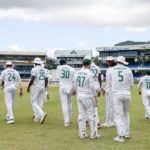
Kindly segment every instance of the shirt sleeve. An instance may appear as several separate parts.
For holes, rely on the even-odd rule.
[[[4,72],[3,70],[0,76],[0,82],[2,83],[4,80]]]
[[[111,83],[110,85],[111,82],[111,78],[110,75],[111,69],[107,69],[106,74],[106,85],[105,89],[107,93],[108,89],[112,88],[111,87]]]
[[[134,80],[132,71],[130,69],[130,81],[131,85],[130,83],[131,87],[132,89],[134,85]]]
[[[140,78],[139,85],[138,83],[138,88],[140,91],[143,83],[143,78]]]
[[[19,87],[22,88],[23,87],[21,78],[19,72],[17,72],[17,80],[19,84]]]
[[[91,72],[89,75],[89,83],[91,91],[94,97],[96,94],[97,96],[96,92],[95,83]]]
[[[36,72],[34,68],[31,70],[31,76],[36,76]]]

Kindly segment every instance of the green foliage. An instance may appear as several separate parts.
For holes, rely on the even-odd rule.
[[[125,141],[125,143],[117,143],[112,140],[113,137],[116,136],[116,128],[103,128],[99,130],[101,135],[102,135],[101,139],[95,140],[90,140],[89,138],[84,140],[79,139],[78,133],[78,128],[77,117],[78,113],[77,106],[76,97],[73,98],[73,116],[72,123],[71,127],[67,128],[63,127],[63,117],[61,109],[59,93],[58,87],[50,87],[49,92],[50,96],[50,100],[47,101],[44,106],[44,110],[48,115],[46,121],[43,125],[32,122],[32,117],[33,113],[31,108],[30,95],[25,92],[25,96],[21,98],[17,96],[16,101],[15,110],[14,108],[15,115],[15,119],[16,123],[13,125],[7,125],[5,118],[6,111],[4,101],[4,96],[2,91],[0,91],[0,126],[0,149],[3,150],[135,150],[133,149],[142,150],[150,150],[150,140],[149,136],[150,130],[150,121],[144,120],[144,110],[142,102],[140,97],[137,93],[137,86],[135,86],[132,92],[131,117],[131,139]],[[99,112],[101,121],[104,121],[105,109],[105,97],[101,97],[99,100]],[[88,136],[90,132],[88,126],[88,132]]]
[[[97,56],[93,58],[93,62],[98,66],[102,63],[102,62],[103,61],[99,60],[99,56]]]

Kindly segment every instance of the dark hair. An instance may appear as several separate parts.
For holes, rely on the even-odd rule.
[[[66,64],[66,60],[65,59],[61,59],[60,61],[60,65],[62,65]]]
[[[84,59],[83,61],[83,65],[90,65],[91,64],[91,60],[88,59]]]

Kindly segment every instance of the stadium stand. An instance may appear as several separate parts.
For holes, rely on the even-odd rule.
[[[40,57],[44,63],[46,59],[46,51],[43,52],[39,51],[27,51],[29,52],[25,51],[0,51],[0,73],[4,68],[4,64],[5,66],[6,61],[12,61],[14,65],[14,67],[18,72],[19,70],[20,75],[22,79],[26,80],[30,78],[31,69],[33,68],[33,61],[35,57]]]
[[[112,56],[116,59],[118,56],[122,56],[126,57],[127,62],[129,62],[129,63],[128,67],[132,69],[135,80],[137,80],[144,74],[145,70],[149,69],[150,67],[150,44],[143,44],[139,45],[128,45],[122,46],[104,47],[98,47],[96,48],[99,53],[99,57],[102,61],[102,64],[100,65],[105,75],[106,67],[106,60],[107,56]]]

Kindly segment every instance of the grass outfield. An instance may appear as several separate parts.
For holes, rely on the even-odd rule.
[[[2,90],[0,92],[0,150],[135,150],[133,149],[142,150],[150,150],[150,121],[146,121],[144,118],[144,110],[142,102],[140,97],[137,93],[137,87],[134,87],[133,92],[133,96],[131,108],[131,132],[132,136],[130,140],[127,140],[123,143],[115,143],[112,139],[116,134],[116,128],[104,128],[99,130],[102,136],[101,139],[95,140],[86,139],[84,140],[79,139],[78,135],[77,112],[77,106],[75,96],[73,99],[73,122],[71,127],[67,128],[63,127],[63,119],[59,97],[58,91],[58,87],[50,87],[49,91],[50,95],[50,100],[45,104],[44,109],[48,115],[46,121],[43,125],[34,123],[31,118],[32,116],[32,111],[30,103],[30,95],[25,92],[23,98],[17,97],[16,102],[14,113],[15,113],[15,119],[16,123],[13,125],[7,125],[5,119],[5,115],[6,111],[4,101],[4,96]],[[105,106],[104,96],[103,98],[100,98],[99,109],[100,117],[102,121],[104,120]],[[89,128],[88,131],[89,134]]]

